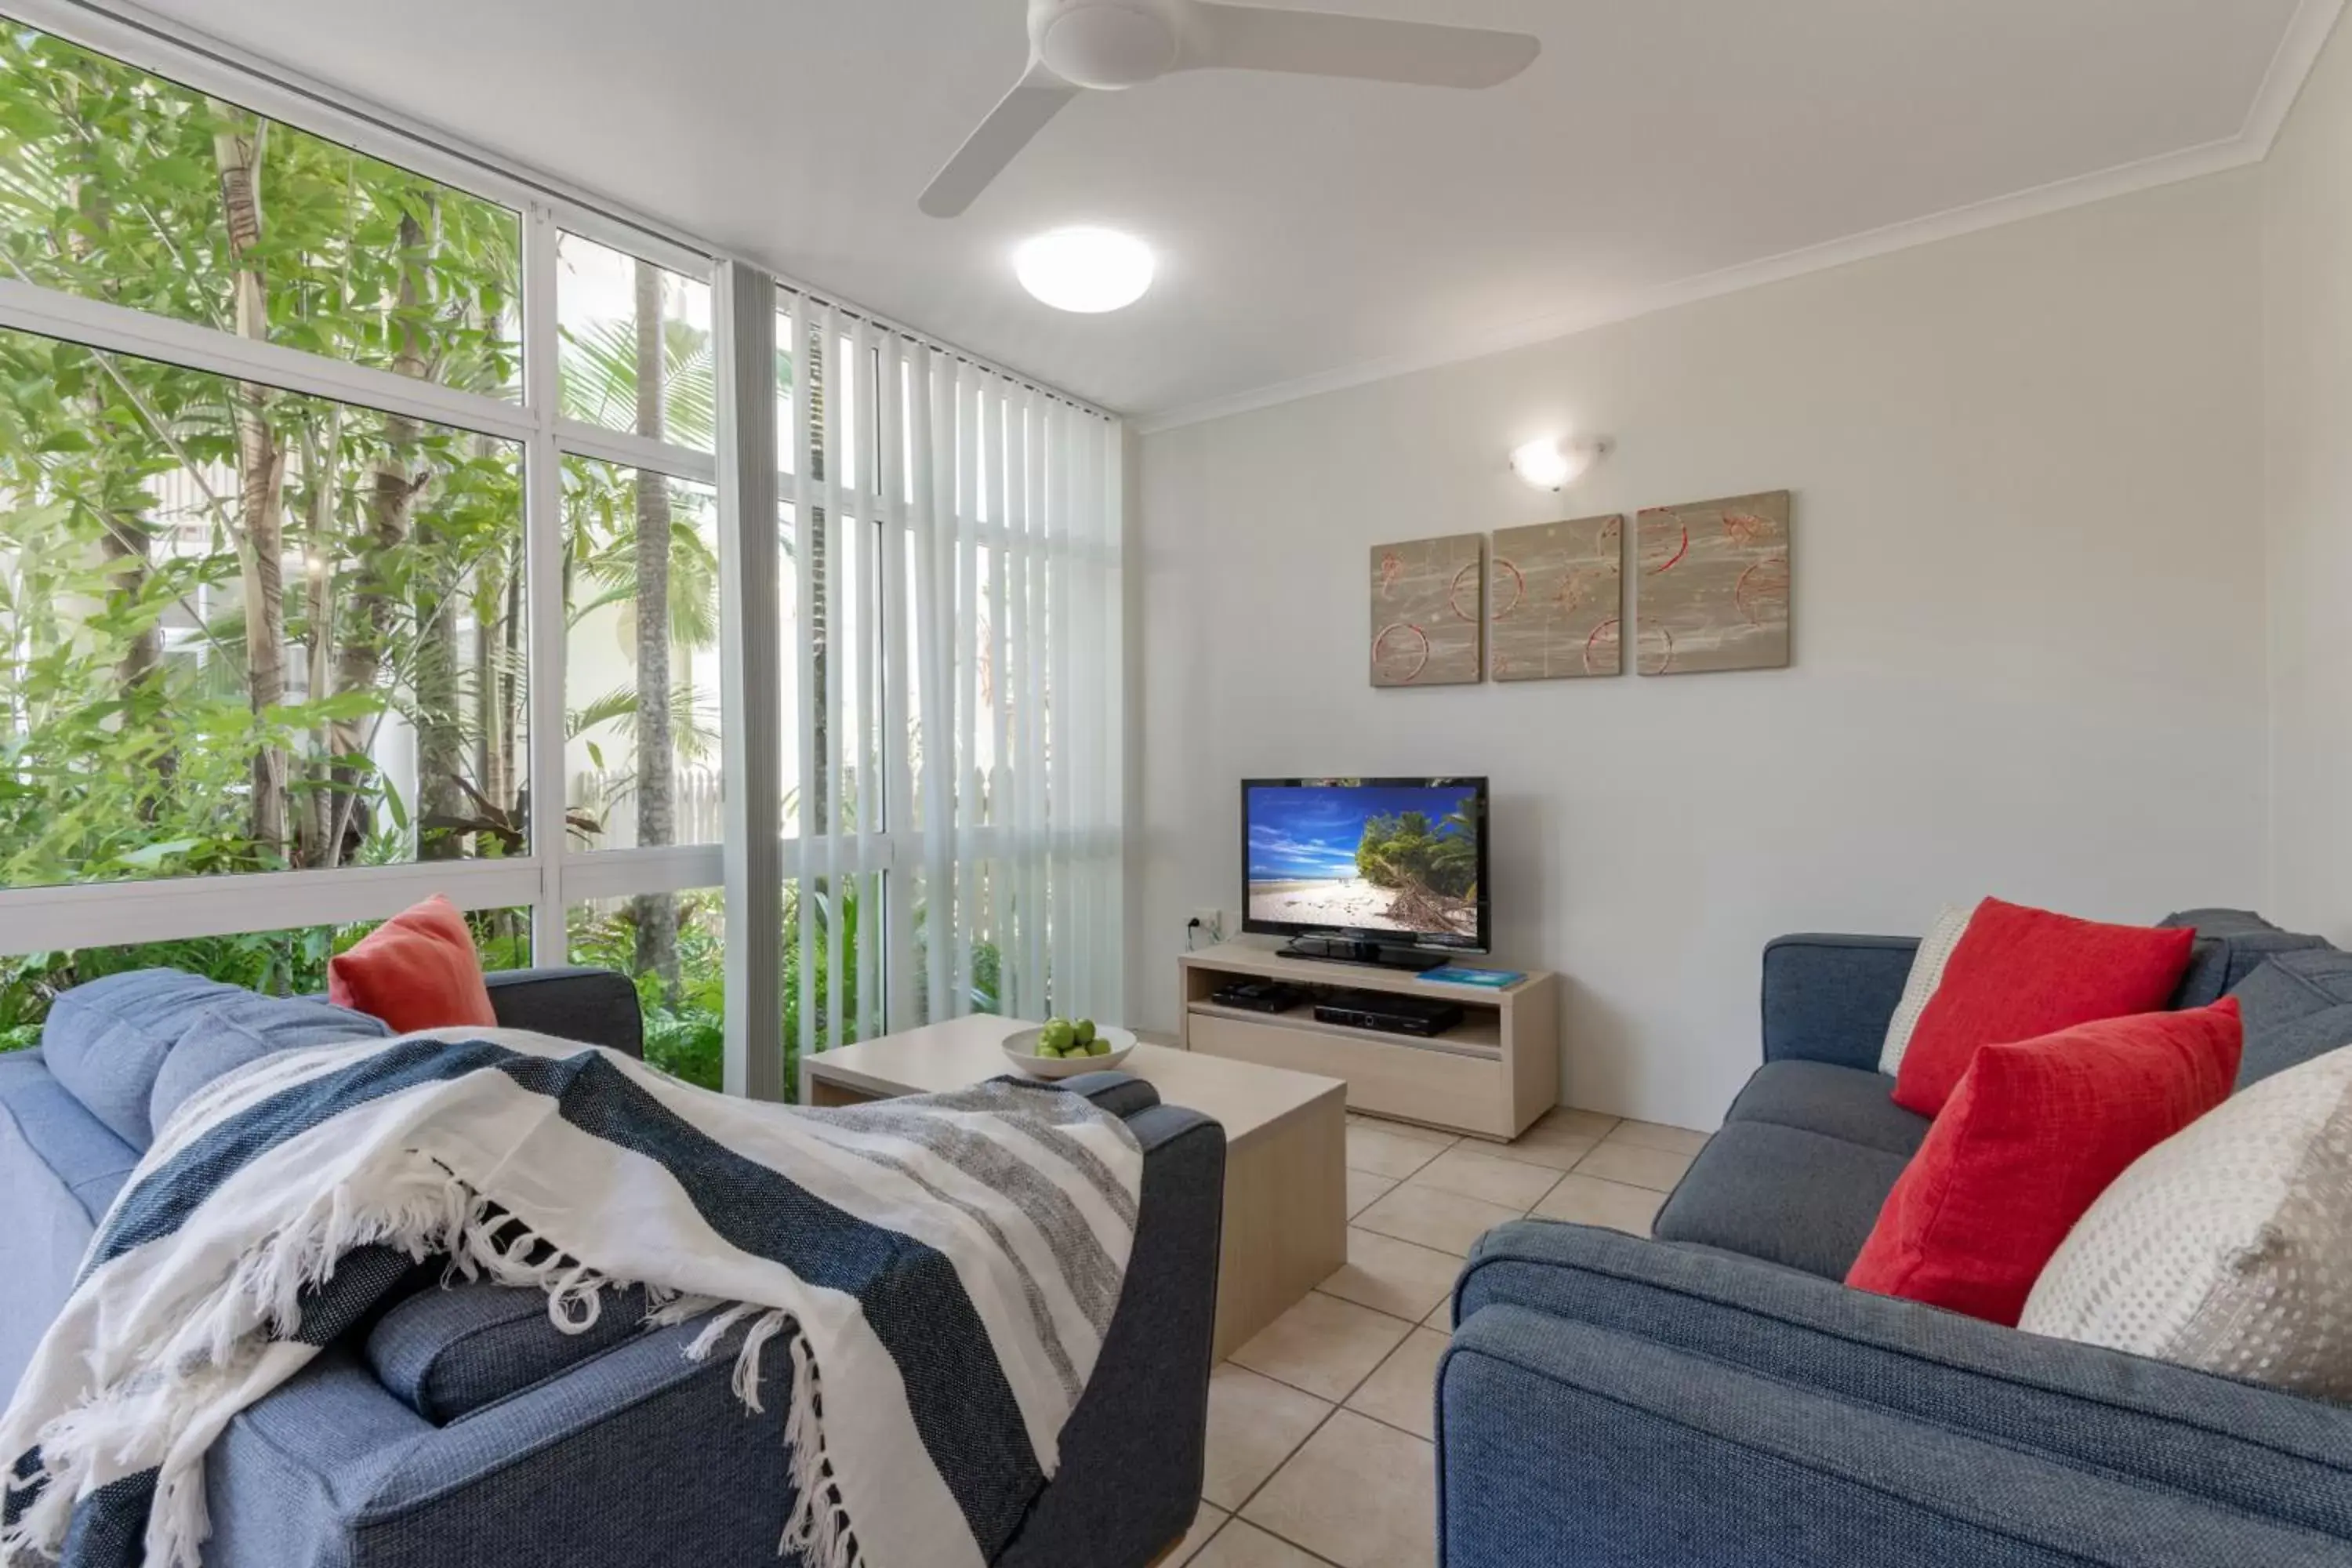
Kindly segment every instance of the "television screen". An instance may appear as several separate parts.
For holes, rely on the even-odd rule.
[[[1365,941],[1484,951],[1486,946],[1486,784],[1483,778],[1250,781],[1244,785],[1246,931],[1277,933],[1341,933]]]

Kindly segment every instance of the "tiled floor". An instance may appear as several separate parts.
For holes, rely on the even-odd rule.
[[[1352,1115],[1349,1119],[1349,1264],[1244,1346],[1212,1374],[1205,1500],[1192,1530],[1169,1563],[1203,1568],[1426,1568],[1433,1562],[1434,1461],[1432,1444],[1434,1369],[1450,1334],[1450,1290],[1468,1247],[1490,1226],[1530,1214],[1646,1234],[1664,1197],[1706,1142],[1705,1134],[1561,1109],[1509,1147]]]

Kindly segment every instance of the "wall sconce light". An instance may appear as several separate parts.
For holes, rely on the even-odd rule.
[[[1527,443],[1514,449],[1509,458],[1512,470],[1531,488],[1557,491],[1578,481],[1609,449],[1606,440],[1573,440],[1548,437]]]

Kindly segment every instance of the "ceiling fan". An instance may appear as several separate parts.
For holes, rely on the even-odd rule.
[[[951,217],[961,214],[1065,104],[1085,90],[1122,90],[1182,69],[1238,68],[1468,89],[1494,87],[1519,74],[1538,57],[1541,41],[1529,35],[1451,26],[1192,0],[1030,0],[1027,16],[1032,57],[1025,74],[937,175],[918,204],[930,216]]]

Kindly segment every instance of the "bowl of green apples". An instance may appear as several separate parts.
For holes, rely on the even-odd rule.
[[[1024,1028],[1007,1037],[1002,1044],[1006,1056],[1021,1071],[1040,1079],[1056,1079],[1116,1067],[1129,1056],[1137,1041],[1128,1029],[1096,1025],[1092,1020],[1052,1018],[1043,1026]]]

